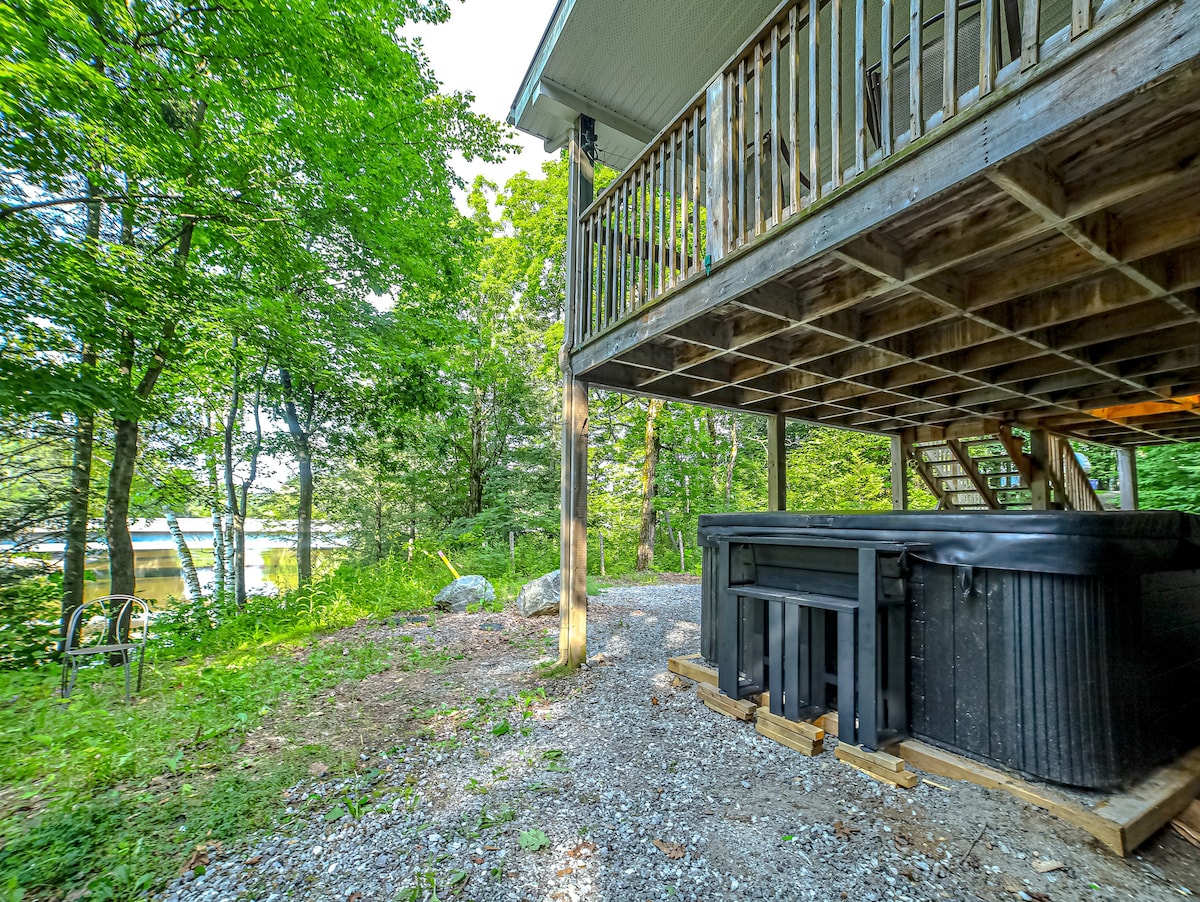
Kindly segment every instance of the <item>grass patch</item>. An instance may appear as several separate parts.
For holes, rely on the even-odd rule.
[[[120,668],[85,668],[69,703],[55,697],[60,675],[56,665],[0,674],[0,857],[0,899],[61,896],[88,886],[97,899],[141,899],[163,886],[200,842],[227,842],[272,823],[282,810],[281,790],[301,779],[315,757],[333,758],[329,750],[312,747],[282,751],[251,760],[237,755],[248,731],[264,721],[285,699],[307,699],[343,682],[361,679],[392,666],[440,668],[449,658],[437,648],[409,649],[370,642],[320,643],[320,636],[363,620],[426,607],[444,580],[437,571],[393,563],[368,569],[344,568],[310,587],[278,597],[252,599],[242,611],[191,604],[155,625],[161,635],[148,656],[144,689],[132,707],[123,704]]]

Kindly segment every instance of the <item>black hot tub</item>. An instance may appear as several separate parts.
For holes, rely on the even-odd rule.
[[[981,760],[1002,764],[1034,777],[1082,787],[1112,789],[1125,785],[1200,743],[1200,517],[1174,512],[1040,512],[942,513],[889,512],[856,514],[779,513],[702,515],[698,534],[704,553],[702,654],[718,662],[723,630],[736,632],[738,672],[721,687],[747,694],[770,683],[772,649],[785,649],[796,633],[777,635],[784,616],[753,613],[755,599],[820,597],[834,608],[838,598],[866,597],[850,549],[898,548],[877,575],[879,599],[901,596],[903,638],[880,619],[879,672],[892,674],[892,684],[857,688],[885,722],[885,697],[903,690],[904,733]],[[822,679],[808,686],[804,707],[832,707],[839,683],[836,615],[805,607],[824,637],[804,650],[820,657]],[[721,603],[737,605],[736,617],[719,610]],[[717,573],[721,550],[726,554],[723,575]]]

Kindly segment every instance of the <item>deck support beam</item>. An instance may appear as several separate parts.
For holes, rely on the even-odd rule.
[[[1138,510],[1139,504],[1137,478],[1136,450],[1132,448],[1121,448],[1117,450],[1118,476],[1120,495],[1120,506],[1123,511]]]
[[[580,116],[572,130],[569,146],[568,225],[566,257],[566,328],[560,360],[563,374],[563,414],[561,484],[561,566],[559,664],[573,668],[586,661],[587,557],[586,522],[587,518],[588,382],[575,377],[571,357],[574,340],[570,325],[579,322],[579,289],[582,283],[581,239],[579,227],[580,214],[593,200],[594,160],[588,151],[594,151],[594,123],[589,117]]]
[[[786,511],[787,480],[786,467],[786,416],[782,414],[768,415],[767,465],[768,471],[768,506],[770,511]]]
[[[895,435],[891,437],[891,453],[890,460],[892,509],[897,510],[908,510],[909,500],[907,480],[907,457],[904,440],[901,436]]]

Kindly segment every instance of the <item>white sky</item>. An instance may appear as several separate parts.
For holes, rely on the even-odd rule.
[[[452,4],[452,16],[449,22],[439,25],[420,25],[406,30],[407,34],[420,37],[436,75],[447,91],[468,91],[476,96],[475,110],[499,121],[504,121],[555,6],[555,0],[464,0]],[[542,162],[550,158],[544,151],[541,140],[516,132],[516,140],[523,148],[522,154],[510,156],[504,163],[491,165],[458,160],[455,167],[468,185],[479,173],[502,187],[508,178],[523,169],[537,175]]]

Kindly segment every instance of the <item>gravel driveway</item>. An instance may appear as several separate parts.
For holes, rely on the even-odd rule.
[[[204,873],[187,872],[164,896],[172,902],[245,899],[441,900],[750,900],[1175,899],[1200,891],[1200,852],[1166,830],[1150,841],[1140,857],[1120,861],[1083,833],[1005,795],[935,777],[906,792],[877,782],[836,761],[831,751],[808,759],[701,705],[691,683],[666,672],[666,657],[699,649],[699,587],[676,585],[610,589],[590,601],[589,668],[578,676],[539,681],[531,663],[553,643],[554,618],[527,621],[514,614],[442,616],[420,636],[420,624],[358,626],[344,642],[361,636],[451,650],[457,660],[435,675],[390,672],[330,697],[323,740],[361,736],[356,773],[304,782],[290,794],[286,825],[237,849],[211,849]],[[1034,866],[1049,861],[1063,866],[1042,874]]]

